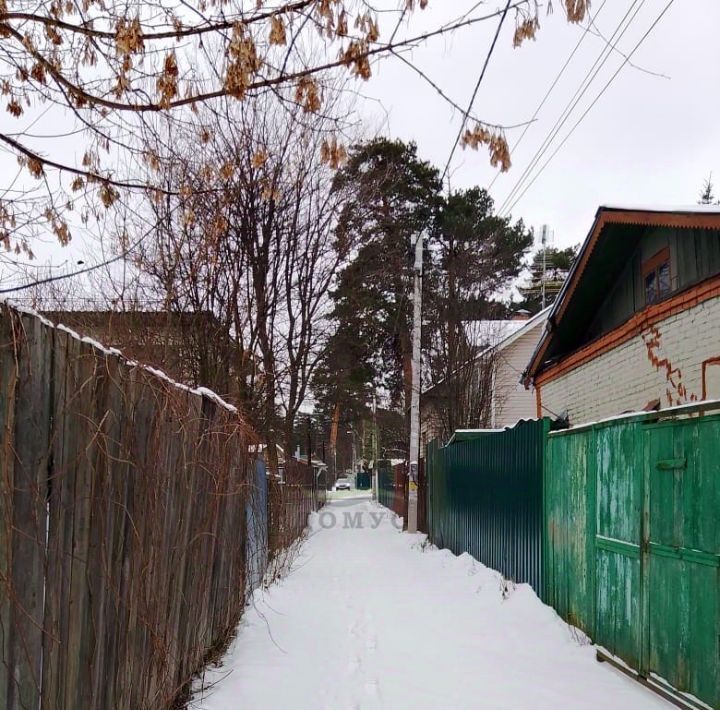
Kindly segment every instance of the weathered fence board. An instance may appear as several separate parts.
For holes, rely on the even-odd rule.
[[[246,549],[248,577],[247,582],[250,592],[260,586],[266,570],[268,551],[268,489],[266,467],[264,461],[260,460],[256,462],[254,482],[247,500],[246,507],[247,543]]]
[[[3,378],[3,402],[2,483],[3,512],[1,545],[3,558],[2,576],[7,580],[0,601],[0,632],[5,659],[0,673],[1,691],[8,709],[37,707],[39,703],[43,633],[43,585],[45,561],[47,463],[47,445],[50,417],[49,376],[52,348],[52,333],[31,317],[21,317],[10,323],[0,322],[0,338],[16,344],[11,353],[3,356],[3,370],[9,368],[8,376]]]
[[[186,390],[37,318],[2,305],[0,311],[0,706],[7,709],[164,708],[236,624],[244,607],[248,539],[246,521],[254,464],[249,454],[250,436],[237,414],[210,396]],[[311,494],[291,523],[294,530],[301,515],[317,504],[317,496]]]

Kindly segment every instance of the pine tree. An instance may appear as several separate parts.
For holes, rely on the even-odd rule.
[[[543,303],[543,284],[545,296],[545,306],[550,305],[555,299],[563,285],[578,251],[578,246],[560,249],[550,247],[536,252],[529,267],[529,280],[518,288],[523,300],[513,304],[514,310],[524,310],[534,314],[541,310]]]
[[[411,353],[410,325],[411,307],[409,296],[412,282],[412,252],[417,235],[431,224],[440,204],[441,186],[438,169],[418,157],[415,145],[383,138],[353,147],[347,164],[337,175],[336,189],[348,191],[349,196],[336,228],[337,244],[351,256],[340,273],[334,297],[335,303],[334,316],[341,330],[346,329],[362,342],[372,355],[367,358],[374,368],[374,383],[389,391],[393,402],[399,406],[409,399]]]
[[[714,187],[712,181],[712,172],[707,179],[706,179],[699,197],[698,204],[704,205],[719,204],[720,203],[716,201],[714,193]]]
[[[497,307],[494,299],[518,274],[533,237],[520,221],[514,224],[494,214],[494,203],[487,192],[479,187],[444,196],[438,169],[418,157],[415,144],[379,139],[353,147],[348,164],[337,174],[336,189],[349,192],[335,232],[339,249],[348,255],[333,295],[336,331],[316,380],[316,396],[336,420],[347,413],[359,416],[368,399],[362,384],[370,382],[388,393],[393,406],[404,413],[409,403],[411,387],[411,322],[414,243],[420,233],[426,233],[423,334],[426,386],[447,379],[459,365],[472,359],[474,345],[466,332],[466,322],[493,317]],[[349,357],[342,356],[342,342],[354,353]]]

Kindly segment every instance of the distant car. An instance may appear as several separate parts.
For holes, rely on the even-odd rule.
[[[335,491],[346,490],[351,490],[351,484],[348,478],[344,477],[340,477],[336,480],[335,487]]]

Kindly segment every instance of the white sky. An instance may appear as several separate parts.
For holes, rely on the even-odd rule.
[[[695,203],[704,179],[715,170],[720,193],[720,94],[717,90],[720,64],[720,2],[716,0],[676,0],[632,58],[633,64],[670,78],[661,78],[627,65],[511,213],[534,227],[547,223],[554,230],[556,246],[580,243],[589,229],[599,203],[682,204]],[[475,113],[489,122],[507,124],[528,121],[585,30],[565,22],[560,0],[555,0],[555,14],[542,18],[538,37],[513,50],[514,16],[508,15],[476,102]],[[399,62],[384,62],[366,92],[383,103],[390,135],[417,142],[420,155],[443,168],[462,120],[424,81]],[[450,39],[434,39],[413,53],[413,61],[463,107],[467,105],[498,23],[494,20],[460,31]],[[514,167],[494,183],[491,193],[499,206],[517,181],[607,43],[589,32],[565,73],[512,157]],[[617,46],[628,54],[669,1],[593,0],[592,13],[600,32],[609,39],[629,7],[642,8]],[[477,153],[459,150],[452,165],[452,187],[488,186],[496,171],[489,166],[487,150]],[[546,155],[550,154],[625,59],[613,51]],[[427,9],[413,18],[413,35],[419,24],[429,27],[453,18],[477,3],[472,0],[431,0]],[[489,0],[485,12],[502,8],[502,0]],[[511,146],[523,129],[517,129],[506,132]]]
[[[547,223],[554,232],[556,246],[575,245],[584,239],[599,203],[666,204],[694,204],[705,178],[714,170],[720,195],[720,94],[718,90],[720,3],[716,0],[676,0],[631,60],[641,68],[670,78],[659,77],[627,65],[511,213],[535,228]],[[537,39],[513,50],[514,14],[509,13],[473,109],[476,115],[490,122],[508,125],[529,120],[585,29],[565,22],[561,0],[554,0],[555,14],[543,17]],[[372,100],[361,104],[369,135],[375,130],[418,143],[420,155],[443,168],[462,119],[433,89],[400,61],[388,58],[375,67],[374,79],[357,87]],[[496,18],[444,37],[432,39],[412,52],[412,60],[461,106],[467,105],[497,26]],[[589,32],[564,74],[513,155],[513,168],[493,183],[491,192],[499,208],[607,43]],[[640,9],[617,47],[627,54],[665,7],[669,0],[592,0],[592,14],[601,33],[609,39],[628,8]],[[490,167],[486,149],[475,152],[458,149],[451,169],[452,187],[489,186],[497,171]],[[413,36],[451,20],[477,5],[477,0],[430,0],[427,10],[413,14],[410,27],[400,30]],[[52,238],[38,248],[38,264],[49,260],[72,268],[79,258],[91,263],[107,256],[96,244],[77,233],[70,248],[59,249]],[[614,50],[540,163],[540,167],[621,64],[624,58]],[[74,162],[79,162],[83,141],[72,135],[41,148]],[[3,185],[9,186],[18,168],[13,159],[2,158]],[[502,8],[503,0],[485,0],[475,12],[489,13]],[[46,124],[56,125],[57,115],[43,116],[32,131],[42,132]],[[387,40],[397,15],[384,15],[383,38]],[[0,130],[17,130],[17,122],[0,115]],[[506,132],[511,147],[524,129],[520,128]],[[377,0],[381,7],[397,8],[399,0]],[[0,264],[0,276],[14,277]]]

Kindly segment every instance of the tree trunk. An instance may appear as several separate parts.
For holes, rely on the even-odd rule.
[[[338,401],[334,407],[331,426],[329,447],[333,468],[333,475],[337,473],[336,469],[337,465],[337,445],[339,425],[341,409]]]

